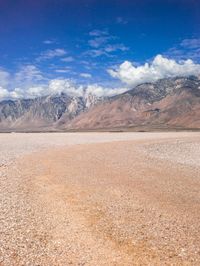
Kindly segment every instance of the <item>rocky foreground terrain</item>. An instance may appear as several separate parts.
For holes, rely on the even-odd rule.
[[[200,265],[200,259],[200,160],[200,133],[90,133],[0,134],[0,265],[4,266],[17,265],[137,265]]]
[[[161,79],[154,83],[148,83],[142,84],[122,94],[112,97],[98,97],[91,94],[85,94],[80,97],[68,95],[64,93],[57,95],[49,95],[32,99],[5,100],[0,103],[0,131],[54,131],[67,130],[124,129],[131,128],[136,130],[145,129],[145,131],[156,129],[200,129],[200,80],[195,77],[177,77],[175,78]]]

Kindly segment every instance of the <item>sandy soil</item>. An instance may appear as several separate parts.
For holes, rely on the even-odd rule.
[[[200,265],[200,139],[200,133],[182,133],[78,133],[66,134],[62,133],[30,134],[0,134],[0,266],[15,265]]]

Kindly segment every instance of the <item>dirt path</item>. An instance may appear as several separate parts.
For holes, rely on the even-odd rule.
[[[196,135],[190,138],[172,138],[113,142],[109,143],[76,145],[68,148],[55,148],[40,152],[36,152],[19,159],[10,168],[1,169],[1,184],[0,243],[0,264],[5,265],[127,265],[200,265],[200,166],[198,154],[200,154],[200,137]],[[8,177],[12,179],[12,184],[8,181]]]

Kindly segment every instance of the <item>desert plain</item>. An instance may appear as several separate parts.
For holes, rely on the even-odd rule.
[[[20,133],[0,134],[0,266],[37,265],[200,265],[200,132],[118,133],[102,133]]]

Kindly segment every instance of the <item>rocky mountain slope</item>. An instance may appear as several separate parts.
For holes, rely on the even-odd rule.
[[[90,107],[96,103],[99,99],[92,95],[88,95],[84,97],[73,97],[62,93],[58,95],[53,95],[35,98],[36,99],[29,99],[7,100],[0,102],[0,131],[9,130],[35,130],[54,129],[59,128],[60,125],[68,123],[72,119],[82,112]]]
[[[53,95],[31,99],[5,100],[0,103],[0,131],[11,130],[25,130],[29,131],[36,130],[79,130],[102,129],[124,128],[135,127],[144,127],[148,129],[153,127],[160,128],[200,128],[200,80],[195,77],[182,78],[181,77],[160,80],[154,83],[148,83],[142,84],[122,94],[108,98],[98,98],[91,94],[80,97],[73,97],[65,94]]]
[[[178,127],[183,128],[200,128],[200,80],[194,77],[184,78],[180,78],[175,78],[163,79],[153,83],[148,83],[142,84],[133,89],[122,94],[108,99],[92,107],[86,112],[82,113],[65,126],[69,129],[85,129],[116,128],[139,127],[143,127],[150,128],[154,127],[159,128],[174,128]]]

